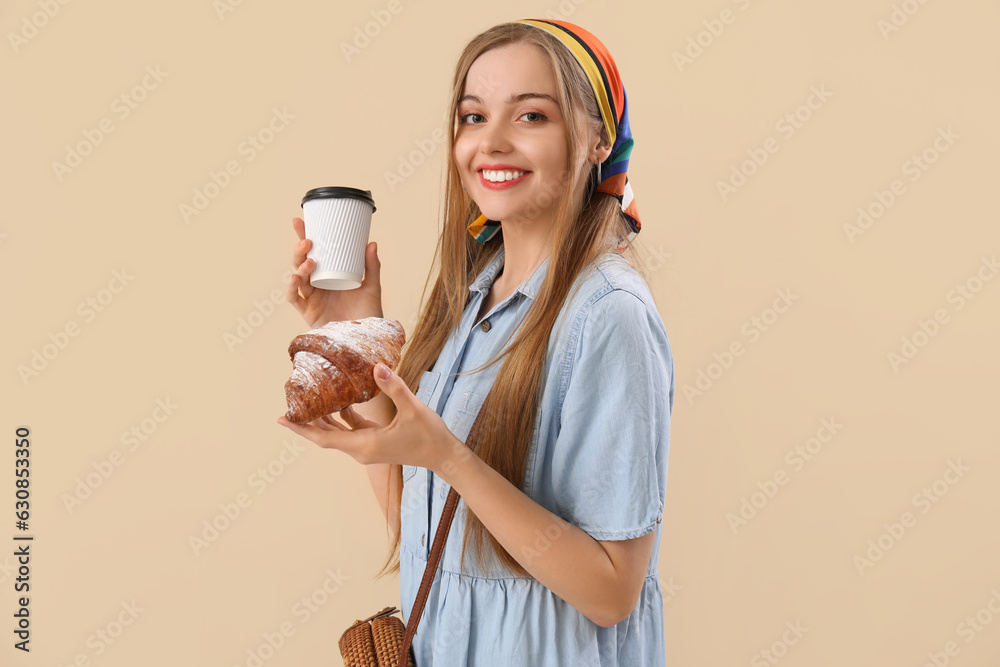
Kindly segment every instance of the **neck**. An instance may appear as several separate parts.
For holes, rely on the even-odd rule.
[[[502,222],[502,228],[504,251],[504,264],[501,275],[496,280],[514,288],[528,278],[550,255],[552,251],[551,225],[539,225],[536,221],[525,223],[513,220]]]

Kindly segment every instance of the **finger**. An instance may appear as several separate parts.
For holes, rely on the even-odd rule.
[[[293,247],[292,264],[293,268],[298,268],[306,258],[308,253],[312,246],[312,239],[300,239]]]
[[[327,432],[336,431],[346,431],[350,430],[349,428],[335,420],[317,420],[317,427]]]
[[[363,284],[368,285],[374,284],[380,290],[380,261],[377,254],[377,243],[373,241],[366,247],[365,260],[365,274],[363,280]]]
[[[293,218],[293,227],[300,239],[293,248],[292,264],[296,274],[299,274],[299,285],[295,286],[302,289],[302,296],[308,298],[314,288],[309,283],[308,277],[315,267],[315,261],[306,257],[312,246],[312,240],[305,238],[304,225],[304,221],[299,218]]]
[[[343,441],[336,438],[342,434],[320,428],[313,423],[305,424],[297,424],[288,420],[284,415],[277,420],[279,424],[285,426],[294,432],[324,448],[342,449]]]
[[[320,426],[326,425],[328,431],[330,426],[334,427],[339,430],[349,430],[346,426],[334,418],[332,414],[330,414],[322,417],[319,421],[323,422]]]
[[[346,423],[352,427],[356,427],[358,415],[350,404],[338,412],[343,419]]]
[[[345,429],[341,431],[324,430],[311,424],[295,424],[282,415],[277,422],[323,448],[334,449],[344,452],[358,462],[364,464],[375,462],[372,458],[372,441],[370,436]]]
[[[285,296],[287,301],[293,305],[299,313],[304,313],[307,306],[306,299],[311,295],[315,288],[309,284],[308,276],[310,271],[306,271],[306,276],[305,280],[299,273],[294,272],[286,286]]]
[[[404,381],[386,365],[380,362],[373,367],[373,374],[376,384],[393,402],[399,412],[410,408],[416,399]]]
[[[370,422],[367,420],[354,410],[353,406],[348,406],[341,410],[339,414],[352,429],[356,429],[364,426]]]
[[[297,283],[297,287],[306,301],[316,289],[310,283],[309,277],[315,266],[315,261],[308,257],[296,270],[293,278]]]
[[[296,274],[293,274],[286,286],[286,300],[294,306],[299,313],[304,312],[305,304],[304,300],[299,292],[299,287],[301,280]]]

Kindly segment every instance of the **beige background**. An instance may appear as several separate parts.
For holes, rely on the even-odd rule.
[[[362,467],[342,453],[319,449],[274,422],[283,413],[288,343],[305,325],[282,297],[273,309],[269,296],[284,288],[301,196],[311,187],[338,184],[372,188],[378,206],[372,234],[382,257],[385,312],[411,329],[436,234],[443,151],[431,138],[441,126],[452,67],[465,41],[496,22],[523,17],[563,17],[598,33],[616,57],[627,86],[636,145],[630,171],[645,225],[637,243],[648,252],[654,292],[674,349],[677,376],[660,572],[664,589],[668,665],[771,665],[761,651],[774,651],[782,665],[923,665],[932,659],[963,667],[1000,665],[1000,589],[996,421],[1000,282],[984,260],[997,257],[998,9],[995,2],[793,2],[617,3],[591,1],[478,3],[389,3],[242,2],[222,13],[211,0],[155,3],[91,0],[64,6],[17,0],[0,4],[4,210],[0,222],[3,330],[2,544],[13,545],[12,435],[19,424],[32,430],[31,654],[13,650],[14,546],[0,547],[0,664],[249,666],[270,633],[292,630],[263,665],[340,665],[336,639],[353,619],[399,601],[398,578],[372,581],[387,547],[381,518]],[[231,160],[241,171],[187,222],[180,210]],[[251,502],[198,553],[189,542],[243,494]],[[776,152],[724,200],[718,184],[767,145]],[[269,125],[276,109],[294,116],[251,161],[240,143]],[[845,230],[899,179],[893,205],[851,241]],[[52,166],[88,136],[101,142],[61,180]],[[342,49],[380,12],[392,18],[349,61]],[[829,441],[802,466],[793,453],[819,434]],[[890,360],[916,332],[917,354],[895,368]],[[744,499],[761,505],[745,525],[732,525]],[[22,380],[19,369],[47,350],[44,369]],[[769,311],[780,289],[797,297],[782,314]],[[888,550],[868,567],[857,564],[879,539]],[[917,332],[937,311],[947,320],[930,337]],[[88,477],[99,484],[84,500],[66,505]],[[138,86],[136,108],[123,115],[120,99]],[[906,162],[925,151],[934,163],[917,172]],[[803,120],[791,136],[781,118],[798,112]],[[723,368],[719,360],[735,342],[744,351]],[[264,485],[255,471],[270,466],[280,473]],[[249,338],[226,343],[250,317]],[[832,439],[820,428],[825,418],[840,425]],[[390,189],[386,172],[410,174]],[[975,297],[958,299],[956,286],[968,284]],[[301,599],[323,600],[306,617]],[[177,405],[164,420],[156,401]],[[770,323],[751,337],[754,317]],[[121,440],[134,427],[146,440]]]

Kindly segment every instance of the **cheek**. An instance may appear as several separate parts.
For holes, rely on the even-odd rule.
[[[463,141],[460,136],[456,138],[454,147],[452,153],[452,157],[458,176],[464,188],[468,188],[473,177],[470,173],[470,165],[474,155],[474,151],[470,151],[468,141]]]
[[[455,139],[453,153],[453,158],[460,169],[467,168],[474,153],[475,147],[465,133],[460,132]]]
[[[542,162],[551,170],[558,172],[564,171],[567,167],[568,155],[564,137],[561,131],[556,131],[553,129],[543,144],[539,145],[536,154],[541,162]]]

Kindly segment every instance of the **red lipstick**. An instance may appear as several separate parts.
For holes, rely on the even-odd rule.
[[[532,172],[524,170],[514,166],[505,164],[485,164],[480,166],[477,170],[480,176],[480,182],[483,187],[493,190],[503,190],[514,186],[518,184]],[[514,179],[495,182],[488,180],[484,174],[484,170],[497,171],[522,171],[522,175]]]

